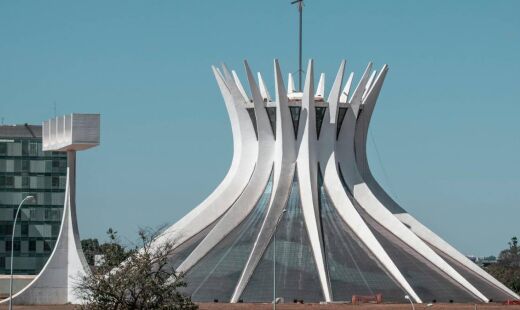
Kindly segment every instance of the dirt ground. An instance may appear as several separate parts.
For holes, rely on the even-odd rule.
[[[360,305],[342,304],[279,304],[276,309],[283,310],[358,310],[389,310],[412,309],[410,304],[364,304]],[[501,309],[510,310],[520,310],[520,306],[493,304],[435,304],[429,307],[425,304],[416,304],[414,309],[459,310],[497,310]],[[272,304],[246,304],[210,303],[199,303],[200,310],[241,310],[245,309],[260,310],[268,310],[272,309]],[[46,306],[14,306],[13,309],[18,310],[33,310],[37,309],[44,310],[75,310],[80,308],[73,305],[50,305]],[[0,305],[0,310],[7,309],[7,305]]]
[[[412,309],[411,304],[364,304],[360,305],[342,304],[279,304],[276,309],[283,310],[349,310],[389,310]],[[416,304],[415,309],[459,310],[496,310],[501,309],[520,310],[520,306],[509,306],[485,304],[474,305],[472,304],[436,304],[430,307],[425,304]],[[222,310],[226,309],[235,310],[249,309],[258,310],[268,310],[272,309],[272,304],[230,304],[202,303],[204,304],[199,304],[200,310]]]

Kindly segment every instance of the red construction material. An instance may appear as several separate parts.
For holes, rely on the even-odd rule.
[[[520,305],[520,300],[508,300],[503,303],[505,305]]]
[[[366,296],[358,295],[352,295],[352,304],[369,303],[375,303],[377,304],[382,303],[383,299],[382,294],[377,294],[375,295]]]

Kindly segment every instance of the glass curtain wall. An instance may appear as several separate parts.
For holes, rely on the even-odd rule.
[[[211,301],[218,300],[224,302],[229,302],[252,248],[266,214],[272,190],[272,175],[262,195],[254,208],[244,221],[231,232],[186,273],[185,279],[188,284],[184,291],[191,296],[194,301]]]
[[[0,140],[0,274],[10,274],[11,236],[16,209],[23,198],[31,194],[36,198],[36,202],[24,204],[19,216],[15,230],[14,255],[14,274],[37,274],[46,262],[54,247],[61,225],[66,177],[67,158],[66,153],[56,152],[43,152],[41,138],[37,137],[31,138],[8,137],[2,136]]]
[[[509,299],[514,299],[514,297],[506,294],[503,290],[499,289],[482,277],[453,259],[436,248],[430,245],[433,250],[447,262],[458,272],[466,279],[472,284],[483,294],[489,299],[496,302],[500,301],[501,302],[505,301]]]
[[[419,253],[414,250],[377,222],[368,214],[363,209],[352,196],[348,188],[344,186],[346,192],[349,196],[359,214],[361,215],[377,239],[411,286],[419,297],[425,302],[476,302],[480,301],[476,297],[463,287],[430,262]]]
[[[373,296],[381,293],[383,301],[388,301],[401,302],[406,293],[386,271],[385,269],[353,232],[343,220],[336,209],[331,202],[323,184],[322,178],[320,172],[319,177],[320,210],[326,261],[334,301],[348,301],[352,299],[353,295],[364,296]]]
[[[282,297],[286,303],[296,300],[303,300],[307,302],[318,302],[324,300],[321,285],[308,234],[302,210],[298,179],[296,172],[293,182],[285,213],[281,218],[275,232],[276,238],[276,256],[274,257],[273,239],[270,243],[254,272],[242,295],[243,302],[271,302],[273,298],[273,261],[276,262],[276,297]]]

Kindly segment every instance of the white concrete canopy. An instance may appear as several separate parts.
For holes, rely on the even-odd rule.
[[[73,113],[73,114],[57,117],[44,122],[43,121],[42,136],[42,147],[43,151],[57,151],[82,150],[97,146],[100,142],[100,114],[81,114]]]

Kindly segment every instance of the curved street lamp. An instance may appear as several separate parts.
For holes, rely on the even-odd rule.
[[[13,266],[14,242],[16,223],[20,210],[24,202],[29,201],[34,201],[34,196],[29,195],[24,198],[18,206],[14,220],[12,233],[11,242],[11,250],[10,271],[10,284],[9,305],[9,310],[12,310],[12,297],[13,275]]]
[[[273,310],[276,310],[276,259],[276,233],[278,226],[279,223],[282,217],[286,212],[288,210],[284,209],[283,209],[277,220],[273,236]]]
[[[415,310],[415,308],[412,300],[409,295],[405,295],[404,298],[408,300],[409,300],[410,304],[411,302],[412,308],[414,310]]]

